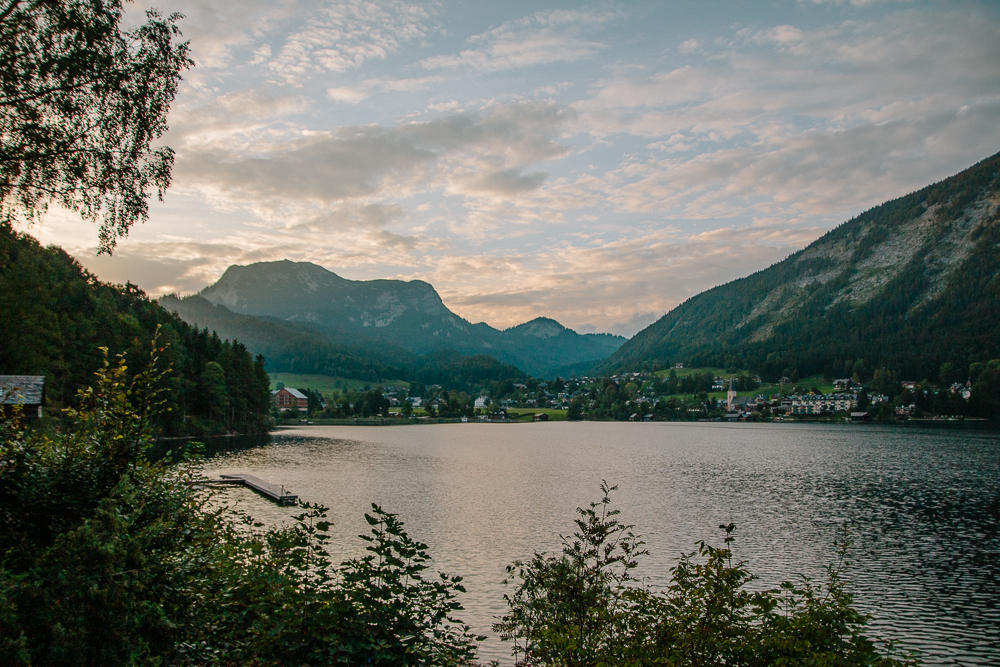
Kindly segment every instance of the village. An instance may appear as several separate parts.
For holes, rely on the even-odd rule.
[[[298,421],[314,419],[388,419],[499,422],[566,420],[662,421],[692,420],[742,422],[767,421],[838,420],[860,422],[875,420],[903,420],[926,417],[962,418],[971,396],[971,382],[939,387],[914,381],[901,381],[893,390],[877,392],[849,377],[823,382],[819,379],[794,383],[785,376],[775,384],[766,384],[759,376],[750,374],[712,375],[694,370],[681,377],[682,363],[668,373],[638,372],[601,377],[586,376],[542,382],[529,378],[522,382],[496,382],[472,394],[436,385],[362,387],[353,392],[336,390],[323,393],[307,388],[280,387],[271,391],[274,416],[281,420]]]

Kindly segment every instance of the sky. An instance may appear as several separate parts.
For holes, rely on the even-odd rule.
[[[777,262],[874,205],[938,181],[1000,151],[1000,2],[822,1],[818,0],[562,2],[240,0],[158,0],[130,5],[129,21],[139,20],[148,6],[185,15],[179,23],[197,64],[186,73],[161,142],[177,151],[172,188],[110,256],[96,256],[97,226],[57,209],[28,231],[45,243],[58,243],[103,280],[136,283],[151,295],[195,293],[219,278],[229,265],[284,259],[313,262],[349,279],[419,279],[431,282],[454,313],[504,329],[543,315],[581,332],[609,332],[631,336],[689,297]]]

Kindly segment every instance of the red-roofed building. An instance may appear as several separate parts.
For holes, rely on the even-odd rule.
[[[308,412],[308,399],[306,395],[294,388],[282,388],[271,392],[272,399],[279,410],[290,409],[296,409],[302,412]]]

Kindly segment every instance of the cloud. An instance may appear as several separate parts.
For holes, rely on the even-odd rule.
[[[291,127],[261,125],[261,118],[276,101],[259,102],[261,113],[249,113],[247,121],[221,120],[235,100],[220,98],[203,113],[190,112],[191,120],[184,119],[174,175],[176,188],[202,192],[220,205],[244,207],[265,220],[284,219],[286,226],[323,219],[328,221],[369,220],[369,216],[344,216],[344,205],[351,202],[367,205],[420,192],[440,191],[471,197],[504,198],[537,190],[546,179],[546,172],[524,170],[528,165],[565,156],[569,149],[555,141],[566,112],[548,101],[493,105],[477,113],[457,113],[426,121],[409,121],[388,128],[375,125],[347,127],[327,132],[303,132]],[[236,104],[242,110],[254,104]],[[218,119],[212,109],[220,109]]]
[[[479,173],[465,177],[460,176],[454,179],[451,191],[464,194],[489,193],[504,197],[537,189],[544,182],[548,175],[544,172],[533,172],[525,174],[516,169],[508,169],[485,173]]]
[[[634,153],[592,185],[623,211],[662,212],[669,218],[698,219],[755,215],[834,219],[942,178],[995,151],[1000,144],[1000,73],[991,63],[1000,61],[1000,44],[995,38],[996,21],[977,11],[905,11],[874,21],[854,21],[808,30],[786,24],[753,31],[741,30],[700,62],[641,77],[623,77],[599,83],[592,96],[571,105],[578,113],[569,126],[606,141],[621,135],[647,138],[647,149],[670,155]]]
[[[402,44],[421,38],[427,33],[430,14],[425,6],[405,3],[398,0],[369,0],[364,2],[341,2],[318,6],[303,26],[288,35],[277,54],[269,63],[271,70],[285,80],[294,83],[300,83],[316,74],[324,72],[342,72],[360,67],[368,60],[381,60],[398,51]]]
[[[136,277],[152,292],[201,289],[232,263],[284,258],[313,261],[352,278],[396,277],[428,279],[460,315],[506,327],[546,314],[580,330],[631,332],[693,294],[775,262],[862,209],[949,175],[1000,149],[1000,53],[996,11],[985,4],[937,5],[868,10],[795,7],[780,21],[727,19],[717,34],[665,31],[655,50],[635,46],[646,33],[621,23],[622,14],[597,10],[539,12],[468,38],[458,49],[441,49],[462,28],[436,5],[384,2],[320,5],[310,0],[233,4],[170,0],[189,14],[184,33],[193,38],[199,67],[189,72],[171,117],[168,143],[177,150],[174,187],[149,221],[108,260],[84,260],[107,276]],[[47,239],[89,248],[94,230],[80,224],[42,227]],[[524,99],[572,92],[580,98],[570,105]],[[548,64],[542,79],[523,69]]]
[[[583,31],[599,28],[623,16],[620,12],[557,10],[544,12],[514,21],[509,21],[487,32],[470,37],[467,41],[472,47],[457,54],[441,55],[424,59],[420,64],[427,69],[461,68],[480,72],[493,72],[559,62],[570,62],[594,56],[606,48],[603,43],[582,38]]]
[[[542,315],[554,317],[569,328],[612,332],[629,335],[688,298],[721,282],[728,282],[781,259],[822,233],[819,229],[790,230],[782,224],[768,227],[720,230],[713,235],[680,237],[671,231],[654,231],[628,234],[611,241],[578,245],[564,240],[528,257],[490,257],[470,256],[441,258],[432,270],[417,274],[435,286],[449,307],[472,321],[484,320],[498,327],[512,326]]]
[[[227,150],[220,146],[208,146],[184,150],[184,160],[179,160],[175,171],[178,185],[206,189],[219,196],[250,202],[266,210],[283,211],[285,207],[309,206],[339,202],[379,194],[390,178],[400,182],[419,179],[426,167],[437,158],[433,151],[417,146],[395,133],[376,128],[354,128],[354,137],[347,132],[325,133],[271,146],[259,145],[251,152]]]
[[[225,0],[137,0],[126,5],[126,24],[142,23],[146,9],[156,8],[166,15],[177,12],[185,16],[178,24],[191,46],[197,69],[216,69],[230,66],[233,62],[233,52],[254,43],[255,35],[262,35],[273,25],[279,22],[289,9],[286,3],[273,3],[266,0],[242,0],[236,3]]]
[[[383,78],[368,79],[351,86],[336,87],[327,89],[327,96],[334,101],[356,104],[368,98],[375,92],[402,92],[411,93],[427,89],[440,82],[443,77],[435,76],[420,77],[403,79]]]
[[[640,331],[644,329],[657,320],[665,313],[644,312],[640,312],[633,315],[624,321],[616,323],[606,328],[606,332],[619,335],[630,338]]]
[[[397,204],[376,204],[351,204],[330,210],[325,210],[314,217],[304,221],[292,227],[292,232],[299,232],[304,230],[315,231],[320,231],[332,228],[339,229],[381,228],[404,216],[404,212],[401,206]]]
[[[701,44],[698,39],[693,39],[684,40],[678,48],[679,53],[688,54],[696,52],[700,48]]]

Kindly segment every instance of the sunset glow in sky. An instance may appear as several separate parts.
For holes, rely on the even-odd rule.
[[[1000,3],[892,1],[616,2],[316,2],[309,0],[160,0],[132,5],[136,17],[146,5],[187,16],[180,23],[197,65],[187,72],[163,142],[177,150],[173,187],[111,257],[96,257],[97,227],[58,210],[30,231],[46,243],[58,243],[104,280],[136,283],[151,294],[195,292],[218,278],[228,265],[278,259],[315,262],[349,279],[424,279],[435,286],[451,309],[470,320],[505,328],[544,314],[580,332],[633,334],[691,295],[777,262],[855,214],[953,174],[1000,150]]]

